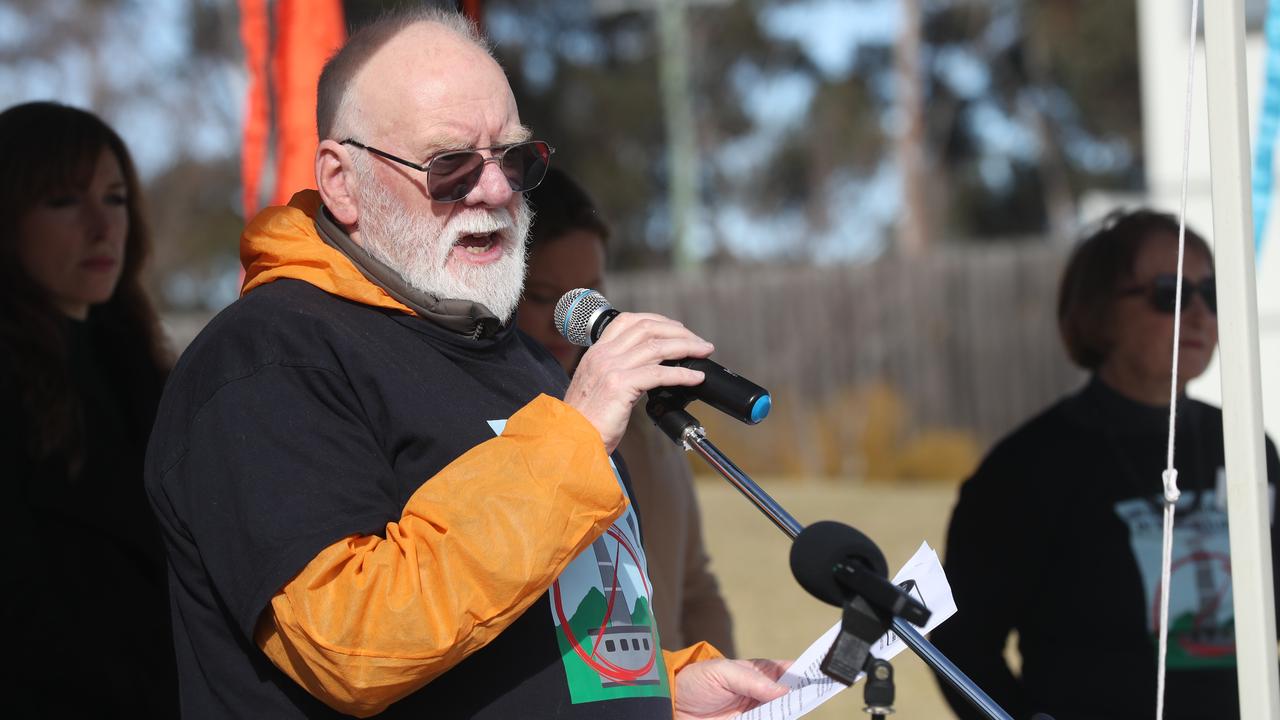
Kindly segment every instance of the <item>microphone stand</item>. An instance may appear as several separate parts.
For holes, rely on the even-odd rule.
[[[766,492],[712,444],[700,422],[685,410],[692,397],[671,388],[650,391],[646,411],[658,427],[677,444],[696,453],[750,501],[793,542],[805,528]],[[928,665],[991,720],[1013,720],[1006,712],[918,631],[910,622],[895,614],[889,624],[897,635]],[[823,664],[823,671],[849,685],[855,678],[830,672],[828,667],[848,633],[843,631],[832,653]],[[845,602],[845,631],[850,629],[851,602]],[[873,715],[882,714],[884,709],[869,701],[868,709]],[[883,672],[869,675],[868,680],[884,681]],[[859,633],[860,638],[868,645],[876,640]],[[836,571],[849,571],[842,562]],[[869,573],[852,573],[865,578]],[[853,644],[859,644],[857,638],[849,638]],[[893,681],[891,670],[887,682]],[[868,694],[873,689],[869,681]]]

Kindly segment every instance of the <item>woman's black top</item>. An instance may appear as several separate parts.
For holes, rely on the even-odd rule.
[[[93,717],[176,718],[177,692],[163,549],[143,491],[142,462],[159,391],[159,380],[141,388],[123,378],[144,375],[136,368],[122,367],[121,352],[98,339],[89,323],[69,321],[66,327],[69,357],[64,376],[78,399],[82,460],[74,463],[67,452],[38,461],[29,447],[34,418],[22,409],[21,390],[33,379],[22,377],[7,347],[0,354],[0,397],[8,410],[0,427],[0,448],[5,449],[7,501],[3,503],[5,590],[1,596],[9,670],[4,674],[9,688],[0,704],[8,717]]]
[[[1045,711],[1057,719],[1154,717],[1155,711],[1162,519],[1162,473],[1165,466],[1169,410],[1134,403],[1095,378],[1081,391],[1062,400],[1000,442],[963,487],[949,526],[945,568],[959,611],[933,634],[936,645],[1017,719]],[[1182,493],[1175,519],[1165,718],[1173,719],[1238,717],[1238,702],[1221,409],[1185,398],[1178,405],[1175,464]],[[1015,675],[1002,654],[1011,631],[1016,631],[1023,665]],[[1274,488],[1280,469],[1274,445],[1267,441],[1267,465],[1274,513]],[[961,718],[978,717],[963,699],[950,693],[948,699]],[[1279,557],[1273,521],[1271,541],[1272,566]]]

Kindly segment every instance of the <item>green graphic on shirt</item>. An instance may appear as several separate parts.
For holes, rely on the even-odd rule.
[[[550,608],[571,700],[575,704],[638,697],[670,697],[671,693],[656,626],[650,611],[652,594],[647,571],[647,563],[639,538],[638,520],[630,504],[621,517],[565,568],[550,589]],[[497,436],[503,432],[506,420],[489,420],[489,425]],[[615,466],[615,480],[626,490]]]
[[[1170,637],[1176,639],[1171,641],[1168,647],[1167,661],[1169,669],[1231,668],[1236,666],[1234,635],[1234,623],[1230,622],[1218,627],[1207,628],[1198,626],[1196,617],[1191,614],[1185,614],[1170,622]]]
[[[1177,505],[1172,556],[1167,665],[1170,670],[1189,670],[1236,667],[1228,526],[1225,504],[1215,490],[1183,491]],[[1158,641],[1161,590],[1160,586],[1163,525],[1161,502],[1158,498],[1137,498],[1116,503],[1116,513],[1129,526],[1131,547],[1141,573],[1146,597],[1147,628],[1154,646]]]
[[[564,664],[572,702],[576,704],[629,697],[670,697],[667,674],[657,636],[652,629],[647,601],[643,598],[638,600],[627,624],[607,626],[602,634],[600,629],[608,611],[608,601],[602,593],[592,587],[567,624],[568,633],[564,625],[557,628],[557,639]]]

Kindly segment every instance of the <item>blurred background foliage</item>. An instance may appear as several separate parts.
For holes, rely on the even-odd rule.
[[[908,213],[894,144],[906,123],[897,73],[904,8],[912,5],[920,16],[916,82],[923,96],[922,150],[930,245],[1011,239],[1042,243],[1072,235],[1079,195],[1088,189],[1140,190],[1142,172],[1135,8],[1130,0],[691,0],[680,4],[687,41],[687,96],[694,132],[694,219],[685,241],[695,262],[708,267],[766,263],[806,265],[862,261],[892,251],[900,219]],[[235,298],[236,242],[241,225],[238,150],[246,87],[235,0],[10,0],[0,7],[0,104],[47,97],[92,108],[118,127],[137,155],[145,178],[157,245],[153,276],[163,305],[174,310],[214,310]],[[615,270],[672,267],[675,252],[662,81],[663,44],[654,0],[491,0],[485,4],[485,24],[515,89],[524,121],[559,149],[555,160],[589,186],[615,230],[610,263]],[[348,23],[358,24],[401,2],[345,0]]]

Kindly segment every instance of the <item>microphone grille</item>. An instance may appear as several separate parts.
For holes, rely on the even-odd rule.
[[[590,333],[592,320],[602,311],[611,307],[608,301],[597,291],[585,288],[578,288],[565,293],[556,304],[554,311],[554,318],[557,328],[570,343],[578,346],[587,347],[593,343]]]

